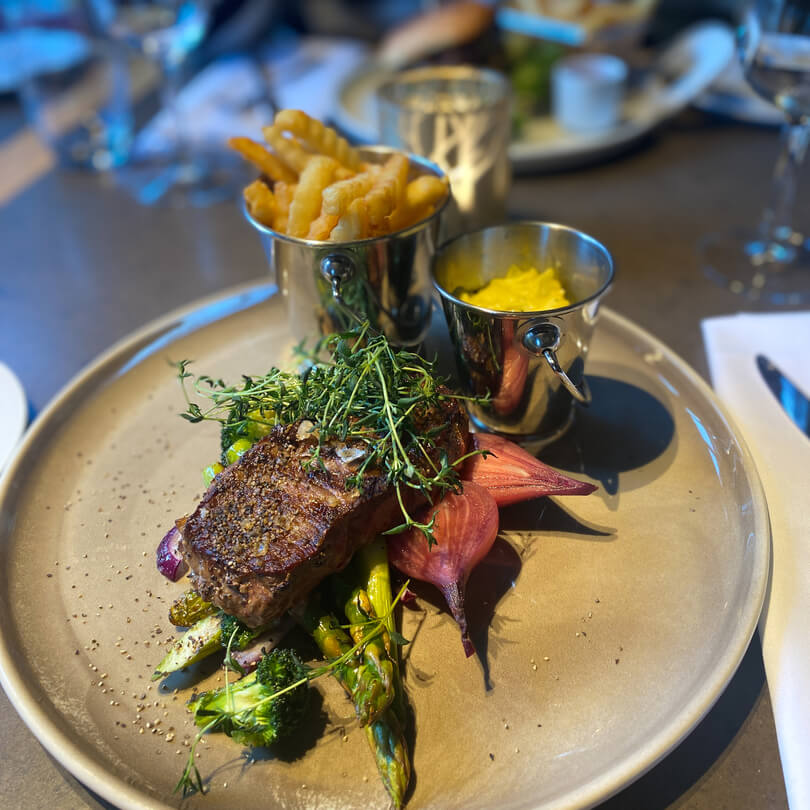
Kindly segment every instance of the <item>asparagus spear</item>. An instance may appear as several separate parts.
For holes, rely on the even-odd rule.
[[[377,618],[367,593],[363,588],[357,587],[351,593],[344,606],[344,612],[351,626],[349,632],[354,644],[363,644],[362,649],[363,658],[369,665],[379,673],[385,692],[393,695],[394,686],[393,682],[395,665],[390,656],[390,638],[387,630],[380,634],[371,635],[371,628],[368,623]]]
[[[152,681],[157,680],[205,658],[224,647],[232,647],[235,652],[246,649],[256,638],[272,628],[273,624],[258,628],[249,628],[234,617],[216,609],[212,615],[205,615],[194,623],[185,633],[176,640],[153,674]],[[203,605],[208,604],[200,600]]]
[[[394,687],[395,695],[394,704],[401,726],[405,727],[407,711],[399,666],[399,645],[390,643],[390,635],[396,635],[395,619],[392,610],[393,595],[391,585],[386,543],[384,539],[378,538],[360,549],[358,557],[359,562],[366,574],[367,584],[366,590],[375,616],[384,616],[387,634],[384,638],[388,643],[388,653],[394,667]]]
[[[398,647],[390,641],[395,629],[391,608],[393,602],[385,543],[381,540],[363,548],[354,571],[356,580],[363,581],[363,586],[350,591],[345,607],[354,644],[332,614],[325,613],[317,596],[312,596],[306,607],[295,612],[297,620],[313,638],[327,659],[333,661],[364,640],[369,631],[369,622],[380,616],[385,616],[386,633],[370,638],[361,655],[357,654],[334,673],[354,702],[359,717],[368,716],[362,704],[367,698],[353,683],[361,678],[361,671],[372,672],[379,678],[381,669],[390,688],[386,692],[387,699],[383,708],[375,714],[365,726],[365,733],[383,783],[396,809],[401,808],[409,784],[411,769],[407,746],[403,732],[406,716],[404,693],[398,671]],[[346,592],[348,587],[344,579],[332,577],[337,589]]]
[[[380,718],[365,728],[367,740],[374,755],[376,764],[385,788],[391,798],[393,807],[399,810],[402,806],[410,778],[411,770],[410,761],[402,727],[398,719],[396,711],[391,707],[382,714]]]
[[[153,681],[179,670],[206,657],[221,648],[221,621],[219,615],[211,615],[200,619],[175,642],[165,657],[158,665],[152,677]]]
[[[364,656],[359,652],[347,661],[334,668],[333,673],[353,702],[360,724],[366,726],[376,720],[390,704],[394,694],[390,686],[390,676],[379,670],[373,656]],[[296,619],[313,638],[326,659],[331,662],[346,654],[354,645],[350,637],[341,627],[335,616],[324,609],[318,597],[313,595],[306,606],[296,612]],[[389,688],[385,688],[387,676]]]
[[[391,608],[393,600],[385,541],[379,538],[361,549],[357,558],[365,573],[367,594],[370,604],[370,614],[385,617],[387,633],[383,638],[388,644],[388,656],[393,666],[394,699],[388,710],[375,722],[366,728],[367,740],[372,751],[382,780],[395,808],[401,808],[411,775],[411,766],[404,731],[407,715],[405,696],[399,668],[399,645],[390,644],[390,638],[396,631],[394,617]]]

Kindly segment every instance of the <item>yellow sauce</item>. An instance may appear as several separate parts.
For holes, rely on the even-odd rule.
[[[571,303],[563,287],[556,269],[549,268],[541,272],[534,267],[522,269],[512,264],[504,277],[493,279],[480,289],[473,293],[461,292],[459,296],[461,300],[486,309],[502,311],[517,311],[530,312],[555,309],[567,306]]]

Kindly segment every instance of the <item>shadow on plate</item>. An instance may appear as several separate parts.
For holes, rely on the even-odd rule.
[[[541,531],[554,534],[571,534],[580,535],[590,540],[605,541],[613,540],[615,536],[614,529],[610,527],[584,523],[573,512],[566,509],[558,502],[550,498],[541,498],[522,502],[500,509],[500,531],[509,533],[509,540],[517,545],[521,559],[526,560],[531,554],[532,540],[535,532]],[[572,501],[572,509],[576,502]]]
[[[504,620],[496,615],[496,608],[500,600],[512,587],[521,570],[522,562],[519,552],[502,537],[498,537],[487,555],[472,572],[466,588],[465,599],[465,609],[470,637],[475,648],[475,655],[482,668],[485,689],[489,691],[492,687],[489,675],[489,653],[507,644],[508,633],[504,632]],[[415,630],[410,633],[409,641],[412,645],[420,633],[425,619],[430,615],[444,614],[448,621],[453,621],[443,596],[437,588],[429,583],[412,580],[410,588],[418,599],[418,604],[404,609],[424,613]],[[433,678],[431,673],[422,672],[412,664],[408,662],[407,669],[411,685],[420,687],[429,686]],[[464,655],[459,630],[457,647],[450,650],[448,654]],[[403,656],[407,661],[409,651],[406,647]]]
[[[564,470],[583,473],[600,482],[605,491],[612,496],[618,492],[620,474],[641,468],[664,456],[675,436],[675,422],[666,407],[648,391],[626,382],[606,377],[588,375],[588,380],[593,396],[591,407],[577,409],[574,424],[565,436],[542,451],[543,462]]]

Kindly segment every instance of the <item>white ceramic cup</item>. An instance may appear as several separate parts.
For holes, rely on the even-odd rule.
[[[620,121],[628,70],[625,63],[617,57],[606,54],[585,53],[573,55],[562,59],[555,64],[552,73],[552,110],[557,123],[566,130],[586,133],[609,129]]]

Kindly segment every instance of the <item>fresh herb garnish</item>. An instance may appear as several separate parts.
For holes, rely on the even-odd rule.
[[[222,445],[229,446],[236,437],[251,437],[271,424],[288,424],[300,420],[312,421],[317,443],[305,465],[319,465],[321,447],[330,440],[361,441],[366,451],[355,473],[347,479],[347,486],[360,489],[366,471],[383,470],[397,497],[404,521],[386,533],[395,534],[412,527],[421,530],[430,544],[434,543],[433,521],[422,523],[409,514],[403,495],[406,487],[420,491],[429,502],[437,493],[461,490],[457,467],[468,455],[450,462],[446,452],[436,441],[448,424],[427,418],[432,413],[441,413],[442,401],[466,398],[449,392],[435,373],[435,365],[412,352],[393,348],[385,337],[364,324],[349,331],[328,336],[320,341],[313,357],[328,354],[329,361],[315,361],[303,376],[273,368],[261,377],[243,376],[241,386],[229,386],[222,380],[203,375],[195,377],[188,370],[189,361],[178,363],[179,375],[188,406],[182,416],[191,422],[216,421],[222,425]],[[186,385],[192,378],[195,391],[213,403],[204,410],[190,399]]]

